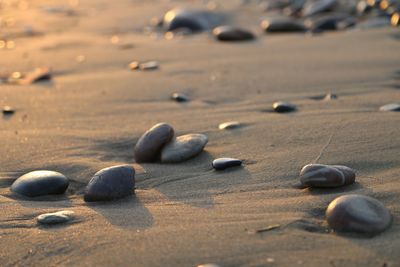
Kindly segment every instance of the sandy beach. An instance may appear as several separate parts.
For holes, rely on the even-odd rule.
[[[0,49],[0,73],[17,71],[26,72],[36,67],[50,66],[53,73],[52,80],[28,85],[0,84],[0,107],[7,105],[15,107],[15,114],[0,119],[0,266],[195,266],[206,263],[215,263],[221,266],[400,266],[400,114],[396,112],[379,112],[379,106],[400,101],[400,28],[391,27],[312,34],[266,35],[258,25],[266,13],[255,4],[241,5],[239,1],[217,1],[216,11],[224,13],[228,22],[251,30],[257,37],[255,41],[239,43],[218,43],[208,32],[169,40],[159,33],[148,33],[149,20],[177,6],[204,7],[203,1],[59,1],[36,0],[27,2],[11,1],[0,9],[1,18],[14,18],[10,27],[1,28],[15,43],[14,49]],[[371,196],[379,200],[390,210],[393,220],[389,229],[374,237],[337,233],[330,230],[325,219],[325,209],[335,197],[351,193]],[[177,134],[202,133],[208,136],[208,144],[199,156],[179,164],[136,163],[133,152],[136,142],[145,131],[158,122],[166,122],[173,126]],[[132,197],[105,203],[85,203],[83,197],[85,186],[99,169],[120,164],[132,164],[136,171],[136,190]],[[16,178],[32,170],[52,170],[60,172],[69,178],[70,185],[65,195],[37,197],[33,200],[15,195],[9,188]],[[357,170],[356,182],[349,186],[332,189],[298,188],[300,169],[308,163],[341,164]],[[60,210],[73,210],[77,217],[72,223],[51,227],[38,226],[36,218],[39,214]],[[243,160],[243,167],[217,172],[211,167],[212,159],[231,156]],[[153,71],[131,71],[127,65],[134,60],[157,60],[161,68]],[[274,101],[287,101],[297,106],[297,112],[281,114],[270,111]],[[220,131],[217,125],[227,121],[240,121],[244,127],[230,131]],[[170,95],[175,92],[185,93],[191,100],[182,104],[170,100]],[[339,97],[331,102],[314,99],[332,92]],[[256,232],[269,227],[275,229]]]

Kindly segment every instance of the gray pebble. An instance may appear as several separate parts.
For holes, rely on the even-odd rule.
[[[189,101],[189,99],[186,95],[178,93],[174,93],[171,95],[171,99],[176,101],[177,102],[185,102]]]
[[[308,0],[305,4],[302,11],[304,17],[305,16],[310,16],[323,12],[331,10],[337,4],[337,0]]]
[[[175,139],[171,142],[166,145],[162,150],[161,155],[161,162],[166,163],[176,163],[184,161],[189,159],[197,155],[202,152],[204,148],[208,141],[207,136],[202,134],[189,134],[180,136]]]
[[[37,219],[38,223],[43,224],[51,225],[56,224],[64,223],[70,221],[73,217],[74,213],[73,211],[69,211],[66,210],[62,211],[51,213],[42,214],[37,217]]]
[[[247,41],[255,39],[255,38],[254,34],[249,31],[243,29],[230,26],[221,26],[214,28],[212,32],[215,38],[220,41]]]
[[[314,187],[337,187],[354,183],[356,175],[354,170],[348,167],[339,165],[334,165],[312,164],[308,164],[301,169],[300,176],[300,181],[303,186]]]
[[[296,110],[296,106],[292,104],[285,102],[279,102],[281,101],[273,103],[273,110],[278,113],[284,113],[291,112]]]
[[[219,159],[215,159],[212,163],[213,168],[217,170],[223,170],[231,167],[240,166],[242,165],[242,161],[238,159],[232,158],[217,158]]]
[[[261,22],[261,26],[264,31],[268,33],[279,33],[298,32],[303,32],[307,31],[307,29],[304,25],[304,24],[299,22],[296,20],[289,18],[273,18],[269,19],[266,19]]]
[[[382,111],[388,112],[389,111],[400,111],[400,104],[398,103],[392,103],[390,104],[386,104],[388,105],[381,106],[379,110]]]

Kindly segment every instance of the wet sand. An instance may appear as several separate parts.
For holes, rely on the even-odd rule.
[[[21,86],[0,84],[0,104],[13,106],[17,112],[0,120],[0,176],[0,266],[68,265],[73,266],[191,266],[211,262],[224,266],[400,266],[400,203],[400,157],[399,112],[378,112],[381,105],[400,101],[400,62],[398,29],[390,27],[329,33],[314,36],[307,34],[263,35],[258,25],[264,13],[253,6],[239,8],[238,2],[229,2],[224,9],[232,15],[230,21],[254,31],[258,36],[257,41],[242,43],[219,43],[206,33],[188,37],[169,40],[143,33],[143,28],[152,16],[159,16],[183,1],[117,1],[82,1],[74,15],[44,13],[40,7],[50,2],[32,1],[29,16],[15,9],[8,10],[16,19],[16,26],[10,29],[16,46],[13,50],[0,50],[1,71],[28,71],[37,66],[50,66],[54,71],[53,81]],[[329,230],[324,217],[326,207],[335,197],[349,193],[365,194],[380,200],[393,214],[392,228],[373,238],[335,233]],[[210,139],[204,152],[194,159],[178,164],[135,164],[133,151],[136,141],[150,126],[163,121],[172,125],[177,134],[204,133]],[[118,164],[133,164],[137,172],[135,196],[114,202],[89,204],[83,201],[82,192],[93,174],[102,168]],[[38,169],[48,169],[61,172],[71,179],[71,184],[66,195],[42,197],[34,201],[15,196],[9,189],[14,179],[26,172]],[[356,184],[336,189],[300,189],[296,187],[300,168],[311,162],[346,165],[357,170]],[[36,225],[36,215],[60,210],[73,210],[78,218],[70,224],[48,228]],[[244,167],[217,172],[211,168],[212,159],[230,156],[244,160]],[[132,60],[158,60],[161,69],[153,71],[131,71],[127,66]],[[273,101],[288,101],[298,106],[296,113],[277,114],[270,111]],[[229,131],[218,130],[219,123],[233,120],[244,123],[245,127]],[[186,93],[192,101],[177,104],[169,99],[172,92]],[[25,23],[43,34],[32,36],[18,35]],[[338,100],[320,101],[311,98],[332,92],[338,95]],[[275,225],[279,228],[257,234],[256,230]],[[120,42],[113,45],[109,39],[118,34]],[[120,44],[133,44],[131,49],[120,49]],[[83,62],[76,61],[79,55],[85,56]]]

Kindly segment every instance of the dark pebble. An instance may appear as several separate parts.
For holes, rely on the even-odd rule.
[[[167,143],[172,139],[174,135],[174,131],[172,127],[165,123],[159,123],[154,126],[142,135],[136,144],[134,151],[135,157],[136,162],[140,163],[141,162],[152,162],[156,160],[163,146]]]
[[[301,23],[294,19],[288,18],[278,18],[276,19],[268,19],[264,20],[261,22],[261,26],[264,31],[268,33],[279,33],[298,32],[303,32],[307,31],[307,28],[303,25],[305,24]]]
[[[108,201],[122,198],[126,197],[130,195],[134,192],[135,184],[135,171],[133,167],[128,165],[121,165],[107,168],[101,170],[94,175],[87,186],[84,196],[84,200],[88,202],[99,201]]]
[[[230,158],[217,158],[219,159],[215,159],[212,163],[213,168],[217,170],[223,170],[230,167],[240,166],[242,165],[242,161],[238,159]]]
[[[377,234],[387,229],[391,223],[391,215],[387,208],[379,201],[371,197],[360,195],[352,194],[350,195],[340,196],[330,203],[326,211],[326,218],[329,225],[334,230],[342,232],[351,232],[371,234]]]
[[[16,180],[14,182],[11,187],[11,190],[16,193],[29,197],[33,197],[46,195],[59,194],[63,194],[69,186],[69,181],[67,177],[60,173],[52,171],[42,170],[33,171],[23,175]]]
[[[305,16],[310,16],[323,12],[329,11],[333,9],[337,4],[337,1],[335,0],[308,0],[305,4],[302,11],[304,17]]]
[[[15,113],[15,109],[14,109],[9,106],[4,106],[2,110],[2,113],[5,115],[11,115]]]
[[[354,170],[348,167],[339,165],[334,165],[312,164],[308,164],[301,169],[300,176],[300,180],[302,185],[306,187],[337,187],[347,185],[354,183],[356,175]]]
[[[278,113],[283,113],[292,112],[296,110],[296,106],[292,104],[284,102],[275,102],[273,105],[273,110]]]
[[[216,39],[220,41],[247,41],[255,39],[255,36],[249,31],[242,29],[230,26],[220,26],[216,28],[215,27],[213,31],[212,32]]]
[[[174,93],[171,95],[171,99],[176,101],[177,102],[185,102],[189,101],[189,99],[186,95],[178,93]]]

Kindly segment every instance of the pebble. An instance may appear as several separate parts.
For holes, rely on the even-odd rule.
[[[213,31],[212,32],[215,38],[220,41],[247,41],[255,39],[255,38],[254,34],[249,31],[243,29],[230,26],[220,26],[216,28],[215,27]]]
[[[307,1],[304,6],[302,12],[304,17],[305,16],[310,16],[323,12],[331,10],[337,3],[337,1],[335,0],[316,0],[318,1],[312,0],[307,0]]]
[[[204,148],[208,141],[207,136],[202,134],[189,134],[183,135],[178,137],[171,142],[166,145],[162,150],[161,155],[161,162],[166,163],[175,163],[182,162],[191,158],[197,155],[202,152]]]
[[[223,170],[230,167],[240,166],[242,165],[242,161],[238,159],[230,158],[217,158],[219,159],[215,159],[212,163],[213,168],[217,170]]]
[[[314,187],[337,187],[354,183],[356,175],[354,170],[348,167],[339,165],[334,165],[312,164],[308,164],[301,169],[300,176],[300,181],[303,186]]]
[[[355,25],[355,19],[351,17],[344,15],[326,15],[328,16],[323,16],[316,19],[308,20],[304,23],[311,29],[312,32],[317,32],[315,33],[326,31],[343,30]]]
[[[47,213],[39,215],[37,218],[38,223],[43,224],[50,225],[64,223],[70,221],[73,217],[74,213],[73,211],[63,210],[65,211],[61,211],[52,213]]]
[[[335,94],[329,93],[328,94],[327,93],[323,99],[324,100],[326,101],[333,100],[337,99],[339,97]]]
[[[284,113],[291,112],[296,110],[296,106],[292,104],[285,102],[275,102],[273,105],[273,110],[276,112],[280,113]]]
[[[63,194],[69,186],[69,179],[62,174],[58,172],[51,171],[45,170],[39,170],[27,173],[15,180],[11,187],[11,190],[16,193],[29,197],[33,197],[46,195],[59,194]]]
[[[220,265],[213,263],[206,263],[208,264],[203,264],[196,266],[199,267],[222,267]]]
[[[400,111],[400,104],[398,103],[390,103],[392,104],[387,104],[383,106],[382,106],[378,109],[381,111],[389,112],[387,111]]]
[[[15,113],[15,109],[11,108],[13,107],[8,106],[4,106],[2,110],[2,113],[5,115],[11,115]]]
[[[229,130],[238,128],[242,126],[242,124],[240,122],[236,121],[228,121],[230,122],[226,122],[219,124],[219,127],[217,127],[221,130]]]
[[[174,93],[171,95],[171,99],[176,101],[177,102],[185,102],[189,101],[189,99],[186,95],[178,93]]]
[[[371,197],[360,195],[352,194],[338,197],[330,203],[326,211],[326,218],[328,223],[331,228],[337,231],[348,232],[352,232],[372,234],[377,234],[387,229],[391,223],[391,215],[387,208],[379,201]]]
[[[140,163],[141,162],[152,162],[156,160],[163,146],[169,142],[170,142],[174,135],[174,129],[169,125],[165,123],[158,123],[151,128],[142,135],[136,144],[134,151],[135,157],[136,162]]]
[[[155,70],[159,69],[159,63],[156,61],[141,62],[137,61],[134,61],[129,64],[129,68],[132,70],[144,70],[142,71],[151,70]]]
[[[126,197],[130,195],[134,192],[135,186],[135,171],[133,167],[128,165],[120,165],[102,169],[98,172],[92,177],[87,186],[84,196],[84,200],[88,202],[99,201],[106,201],[113,200]]]
[[[264,20],[261,22],[261,26],[264,31],[268,33],[278,33],[297,32],[303,32],[307,31],[307,28],[301,23],[296,20],[289,18],[277,18],[275,19],[268,19]]]

